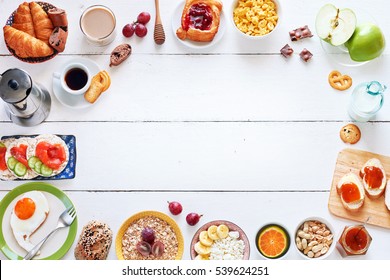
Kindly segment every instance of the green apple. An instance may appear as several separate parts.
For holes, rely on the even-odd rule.
[[[385,39],[383,34],[381,30],[377,25],[370,23],[365,23],[357,26],[353,35],[345,44],[349,51],[349,54],[352,60],[360,62],[365,61],[371,60],[381,55],[385,48]]]
[[[357,20],[354,12],[348,8],[342,9],[337,9],[334,5],[330,4],[325,4],[319,11],[316,17],[315,25],[317,34],[321,39],[334,46],[338,46],[343,44],[351,37],[355,30]]]

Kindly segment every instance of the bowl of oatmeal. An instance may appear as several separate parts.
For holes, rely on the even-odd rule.
[[[165,214],[157,211],[145,211],[135,214],[124,221],[119,230],[115,241],[116,253],[119,260],[178,260],[182,259],[184,248],[184,240],[180,228],[174,220]]]
[[[196,260],[248,260],[250,253],[250,247],[248,238],[242,229],[234,223],[223,220],[217,220],[206,223],[198,229],[192,240],[190,250],[191,259]]]

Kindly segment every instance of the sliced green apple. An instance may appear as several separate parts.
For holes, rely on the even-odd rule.
[[[355,30],[357,21],[355,14],[352,10],[347,8],[343,9],[337,9],[334,5],[330,4],[325,4],[320,10],[317,15],[315,24],[317,33],[320,38],[325,41],[332,45],[337,46],[344,44],[353,34]]]
[[[381,55],[385,48],[385,38],[381,30],[377,25],[370,23],[365,23],[357,26],[355,31],[353,35],[345,44],[348,49],[351,59],[359,62],[371,60]]]

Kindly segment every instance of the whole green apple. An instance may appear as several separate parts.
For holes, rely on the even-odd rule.
[[[357,26],[352,36],[345,44],[349,51],[349,54],[352,60],[360,62],[365,61],[371,60],[379,56],[384,51],[385,47],[385,39],[383,34],[381,30],[377,25],[370,23],[365,23]]]

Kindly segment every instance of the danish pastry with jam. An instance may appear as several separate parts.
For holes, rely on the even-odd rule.
[[[176,33],[179,39],[183,40],[188,39],[193,41],[202,42],[209,42],[213,40],[215,36],[218,31],[220,22],[220,18],[223,6],[221,0],[186,0],[181,19],[181,27],[177,29]]]

